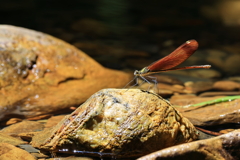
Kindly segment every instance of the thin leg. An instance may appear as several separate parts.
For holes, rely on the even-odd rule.
[[[135,76],[133,80],[132,80],[123,87],[126,88],[129,84],[135,80],[136,80],[136,83],[130,87],[127,88],[129,89],[133,87],[139,85],[140,86],[144,83],[146,82],[150,85],[148,89],[148,92],[151,88],[151,83],[152,85],[151,81],[154,82],[154,87],[153,87],[156,91],[156,93],[158,93],[157,80],[157,78],[152,76],[148,76],[151,80],[150,81],[143,76],[140,75],[136,76]],[[139,84],[139,79],[137,78],[140,78],[144,81]]]
[[[152,88],[156,89],[156,93],[158,93],[157,80],[157,78],[152,76],[147,76],[152,80],[150,81],[145,78],[146,77],[141,76],[140,75],[141,79],[143,79],[144,82],[142,83],[146,82],[150,84],[149,85],[148,92],[151,88],[151,83],[152,85],[151,81],[154,82],[154,87]]]
[[[157,87],[158,82],[157,81],[157,77],[149,76],[147,77],[151,78],[152,82],[154,82],[154,89],[156,89],[156,93],[159,93],[158,86]]]
[[[136,78],[137,80],[137,76],[135,76],[134,79],[133,79],[124,86],[125,89],[131,82],[133,82]],[[133,88],[132,87],[137,85],[137,83],[132,86],[129,88]]]

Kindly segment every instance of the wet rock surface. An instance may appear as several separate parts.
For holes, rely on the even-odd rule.
[[[44,150],[56,152],[68,152],[74,154],[80,153],[79,154],[105,157],[106,156],[119,158],[120,157],[136,157],[164,148],[174,145],[192,141],[197,138],[196,131],[192,124],[187,119],[183,117],[165,100],[155,94],[137,89],[123,89],[119,90],[113,89],[106,89],[100,91],[95,94],[82,105],[74,111],[71,115],[67,116],[55,127],[41,132],[33,137],[32,144],[33,146]]]
[[[180,100],[172,100],[172,104],[184,106],[186,106],[182,108],[182,107],[176,109],[179,111],[195,125],[200,126],[210,126],[223,124],[232,123],[239,123],[240,119],[239,115],[240,111],[240,99],[230,100],[226,102],[207,104],[194,107],[188,106],[190,104],[202,102],[211,100],[220,99],[222,98],[220,97],[214,97],[208,98],[210,97],[200,98],[192,96],[186,96],[184,99],[183,95]]]
[[[0,112],[1,110],[0,120],[5,120],[14,117],[26,118],[33,117],[45,114],[59,113],[70,109],[69,108],[73,106],[77,106],[85,101],[90,95],[99,90],[106,87],[123,87],[130,79],[129,75],[120,71],[116,71],[104,68],[84,53],[73,46],[46,34],[18,27],[6,25],[0,25],[0,69],[1,73],[0,78],[0,85],[1,89],[0,96]]]

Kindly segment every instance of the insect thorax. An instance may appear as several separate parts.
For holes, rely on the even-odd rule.
[[[146,67],[143,68],[143,69],[139,71],[137,70],[135,70],[134,74],[135,76],[139,76],[148,72],[149,72],[149,69]]]

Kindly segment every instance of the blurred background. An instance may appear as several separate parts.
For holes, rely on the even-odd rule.
[[[105,67],[132,72],[136,69],[140,69],[168,54],[187,40],[192,39],[196,39],[199,43],[199,50],[183,65],[188,65],[211,64],[213,70],[218,73],[210,78],[221,78],[240,75],[240,1],[234,0],[177,0],[169,0],[165,1],[153,0],[71,0],[64,1],[58,0],[8,0],[1,2],[0,9],[0,23],[19,26],[39,31],[55,36],[74,45],[85,52]]]

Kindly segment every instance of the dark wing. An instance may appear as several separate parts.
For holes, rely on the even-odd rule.
[[[177,66],[183,62],[187,59],[197,50],[198,46],[198,42],[195,40],[191,40],[187,41],[183,44],[180,46],[170,54],[157,61],[153,63],[147,67],[150,71],[158,71],[171,69]]]

